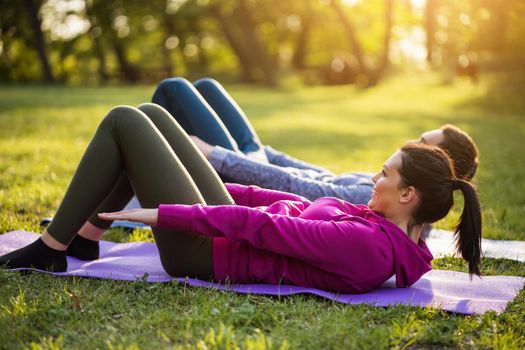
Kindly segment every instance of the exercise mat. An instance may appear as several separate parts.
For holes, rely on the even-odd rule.
[[[404,305],[441,308],[446,311],[464,314],[482,314],[488,311],[503,312],[510,301],[514,299],[524,285],[525,278],[513,276],[487,276],[470,278],[468,274],[453,271],[433,270],[426,274],[410,288],[396,288],[394,276],[381,286],[365,294],[339,294],[312,288],[284,285],[258,284],[220,284],[188,278],[173,278],[166,274],[162,268],[155,243],[145,242],[119,243],[100,241],[100,259],[92,261],[82,261],[68,256],[68,271],[61,273],[52,273],[61,276],[77,276],[107,279],[134,281],[138,279],[150,282],[165,282],[176,280],[194,286],[233,291],[231,292],[283,296],[302,293],[311,294],[339,302],[350,304],[366,304],[382,307],[397,305]],[[0,256],[26,245],[38,238],[38,234],[24,231],[13,231],[0,235]]]

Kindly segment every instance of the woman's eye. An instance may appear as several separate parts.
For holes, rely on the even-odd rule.
[[[386,177],[386,174],[384,170],[382,170],[381,173],[383,177]]]

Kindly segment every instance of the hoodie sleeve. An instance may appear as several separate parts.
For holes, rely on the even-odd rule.
[[[303,197],[289,193],[266,189],[261,188],[257,186],[247,186],[238,184],[229,183],[225,184],[226,188],[231,195],[237,205],[250,207],[265,206],[269,206],[277,201],[284,200],[298,201],[304,204],[311,204],[308,200]]]
[[[366,260],[367,246],[372,238],[366,239],[367,234],[362,234],[374,229],[369,225],[363,222],[350,220],[338,221],[329,221],[309,220],[265,212],[259,208],[253,208],[237,206],[167,205],[160,205],[159,209],[158,226],[173,229],[189,231],[208,236],[222,236],[233,242],[246,242],[256,248],[267,250],[278,254],[301,260],[329,272],[338,273]]]

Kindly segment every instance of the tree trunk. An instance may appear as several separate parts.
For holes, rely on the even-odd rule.
[[[244,48],[240,42],[240,37],[235,33],[235,29],[230,19],[225,17],[223,13],[221,12],[220,5],[216,5],[211,8],[212,14],[219,23],[227,41],[232,49],[238,60],[241,70],[241,80],[246,83],[252,83],[257,82],[255,78],[252,74],[252,65],[249,57]]]
[[[95,54],[99,62],[98,73],[99,73],[99,77],[102,82],[106,82],[109,78],[109,75],[107,71],[107,65],[103,47],[101,38],[94,33],[93,33],[92,29],[90,29],[91,36],[94,44]]]
[[[312,20],[311,8],[307,0],[304,5],[307,6],[305,13],[301,18],[301,27],[300,31],[297,36],[293,55],[292,60],[292,65],[295,69],[300,70],[305,67],[305,58],[307,50],[307,44],[310,34],[311,30]]]
[[[240,27],[240,29],[244,39],[244,46],[250,57],[250,61],[255,63],[256,72],[262,75],[258,80],[262,81],[266,84],[272,86],[276,84],[275,77],[275,68],[271,58],[267,51],[265,46],[258,34],[255,27],[255,23],[247,6],[245,0],[239,0],[238,6],[234,10],[234,15],[232,19],[236,20]]]
[[[39,10],[39,6],[36,5],[34,0],[25,0],[25,4],[28,12],[29,17],[30,25],[34,33],[34,41],[35,47],[38,53],[42,67],[44,75],[44,80],[47,82],[55,82],[47,55],[46,44],[41,28],[41,21],[38,15]]]
[[[436,21],[436,17],[435,12],[437,5],[437,0],[427,0],[425,7],[424,16],[424,25],[426,36],[427,60],[430,65],[433,66],[433,56],[435,43]]]
[[[91,16],[90,20],[102,29],[101,36],[108,45],[108,49],[113,51],[117,60],[121,78],[122,79],[128,82],[134,82],[138,81],[140,77],[138,68],[132,65],[128,60],[126,56],[126,51],[125,40],[118,37],[112,25],[112,19],[111,12],[118,10],[124,12],[124,2],[117,0],[87,1],[92,5],[87,8]],[[101,56],[105,69],[107,68],[105,59]],[[102,44],[101,47],[101,53],[102,51]]]
[[[393,0],[385,0],[385,31],[383,41],[383,50],[379,59],[377,66],[372,69],[366,64],[363,49],[357,38],[356,33],[352,24],[346,15],[338,0],[332,0],[331,3],[339,18],[350,40],[353,51],[359,66],[362,79],[356,80],[363,86],[367,87],[376,85],[380,80],[389,63],[389,48],[391,37],[391,31],[393,19]]]
[[[94,51],[95,55],[99,62],[98,72],[99,76],[101,82],[106,82],[109,77],[107,70],[107,65],[101,38],[99,32],[97,35],[95,28],[96,28],[94,18],[91,13],[91,9],[89,5],[89,1],[85,0],[85,10],[86,16],[90,23],[90,27],[89,31],[90,37],[93,43]],[[100,31],[102,29],[99,27]]]
[[[372,85],[376,85],[379,81],[389,65],[389,49],[391,38],[391,32],[393,21],[393,0],[385,0],[385,31],[383,41],[383,50],[377,66],[372,74],[369,84]]]
[[[207,55],[207,53],[201,48],[203,47],[199,47],[198,54],[198,61],[199,73],[204,76],[207,76],[209,71],[209,64],[210,60]],[[198,33],[202,33],[203,31],[199,22],[198,19],[193,19],[195,20],[190,21],[190,30],[197,35]]]
[[[166,41],[172,36],[175,31],[170,16],[163,10],[163,22],[165,31],[164,42],[161,43],[162,47],[161,49],[163,54],[163,63],[165,74],[169,77],[173,76],[173,72],[174,70],[171,58],[171,51],[166,46]]]
[[[125,50],[122,44],[115,38],[113,38],[113,48],[119,63],[120,71],[124,80],[128,82],[138,82],[139,78],[137,70],[133,65],[129,63],[125,54]]]
[[[503,1],[497,2],[491,1],[486,3],[489,7],[489,10],[491,14],[490,22],[490,26],[492,30],[488,39],[489,41],[489,47],[494,51],[499,53],[503,52],[506,48],[508,26],[509,8],[510,6],[508,1]]]
[[[343,9],[340,4],[339,0],[331,0],[330,4],[331,4],[343,26],[350,41],[353,51],[353,53],[358,63],[360,69],[363,74],[368,75],[368,68],[365,61],[362,47],[357,38],[353,25],[345,14]]]

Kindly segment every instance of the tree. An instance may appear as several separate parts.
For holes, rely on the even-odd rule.
[[[91,6],[88,7],[89,11],[90,21],[97,24],[97,27],[100,28],[101,38],[95,46],[99,45],[99,59],[102,69],[105,69],[105,55],[103,49],[103,41],[105,41],[112,50],[118,63],[120,75],[123,80],[129,82],[136,82],[140,79],[139,72],[139,68],[132,64],[127,57],[127,39],[129,38],[131,29],[127,21],[126,10],[122,1],[118,0],[93,0]]]
[[[269,54],[264,42],[261,38],[256,28],[257,24],[254,20],[252,14],[253,12],[245,0],[238,0],[234,3],[226,3],[219,1],[214,2],[210,7],[211,13],[219,23],[225,37],[233,51],[237,57],[241,67],[242,77],[245,82],[260,82],[270,85],[275,85],[276,81],[275,77],[276,69],[275,60]]]
[[[305,62],[307,51],[307,47],[308,39],[312,30],[313,15],[310,2],[311,1],[307,0],[303,4],[305,8],[304,12],[300,15],[301,21],[301,26],[299,30],[295,41],[294,50],[292,58],[292,65],[295,69],[300,70],[305,68]]]
[[[95,55],[99,61],[98,70],[99,75],[99,79],[103,82],[107,81],[109,77],[107,66],[105,53],[103,45],[101,38],[102,29],[97,25],[97,20],[95,16],[91,14],[91,10],[89,1],[85,0],[85,10],[86,16],[91,24],[88,32],[93,43],[94,51]]]
[[[424,21],[424,25],[426,37],[427,59],[429,64],[433,65],[433,56],[435,43],[436,23],[436,8],[438,4],[436,0],[427,0],[425,6]]]
[[[343,8],[339,0],[331,0],[330,3],[333,9],[336,13],[350,41],[353,52],[358,64],[359,69],[358,84],[365,86],[375,86],[380,80],[389,63],[388,57],[391,34],[393,11],[393,0],[385,0],[385,23],[383,45],[382,52],[377,65],[373,68],[368,65],[365,58],[365,54],[362,46],[357,37],[357,33],[352,23]]]
[[[48,58],[47,53],[46,40],[45,42],[44,36],[41,29],[41,21],[38,14],[41,3],[35,0],[24,0],[24,1],[28,15],[29,23],[31,27],[34,34],[33,44],[38,54],[42,68],[45,82],[53,82],[55,81]]]

